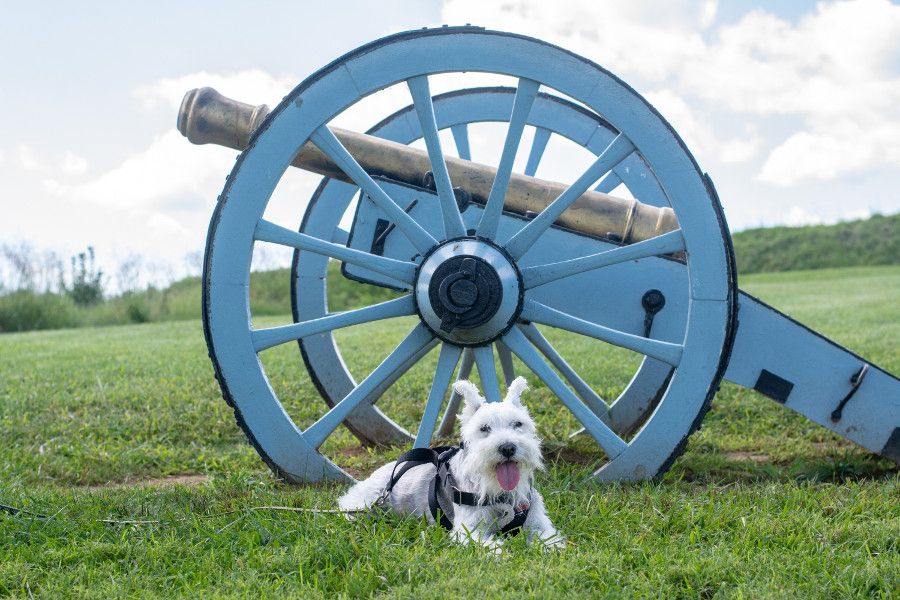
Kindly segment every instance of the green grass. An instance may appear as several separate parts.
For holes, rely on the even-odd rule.
[[[900,265],[900,213],[888,216],[878,215],[865,219],[834,224],[793,227],[778,226],[746,230],[732,234],[738,270],[742,274],[870,265]]]
[[[420,521],[372,520],[350,523],[335,515],[249,510],[265,505],[332,507],[340,487],[283,485],[275,481],[246,442],[215,384],[198,321],[6,334],[0,340],[0,502],[53,516],[49,519],[0,514],[0,596],[34,597],[186,596],[267,597],[278,594],[299,597],[374,596],[419,598],[482,597],[896,597],[900,591],[900,477],[896,468],[751,391],[726,384],[685,454],[660,481],[635,485],[596,485],[583,480],[602,455],[586,438],[567,439],[577,424],[544,387],[535,384],[527,399],[546,441],[549,468],[539,479],[552,517],[573,544],[563,552],[543,553],[514,538],[499,558],[451,544],[443,530]],[[741,287],[893,372],[900,372],[900,266],[757,275],[743,278]],[[323,409],[293,346],[284,346],[262,354],[270,379],[298,424],[310,423]],[[626,385],[636,357],[558,334],[553,338],[564,354],[607,397]],[[357,378],[376,364],[405,333],[407,325],[393,321],[345,330],[337,337]],[[379,404],[402,424],[414,426],[427,390],[434,353],[393,387]],[[363,449],[348,432],[341,430],[327,442],[325,450],[350,471],[363,474],[398,451]],[[210,481],[195,486],[143,487],[133,483],[178,474],[207,474]],[[101,518],[159,520],[145,525],[107,525]],[[286,323],[287,316],[265,316],[257,324]]]

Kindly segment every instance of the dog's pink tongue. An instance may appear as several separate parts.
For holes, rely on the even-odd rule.
[[[513,490],[519,482],[520,476],[519,468],[515,462],[509,461],[498,464],[496,468],[496,475],[501,488],[505,491]]]

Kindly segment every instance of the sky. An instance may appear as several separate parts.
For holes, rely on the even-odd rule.
[[[198,272],[209,216],[236,154],[232,150],[188,144],[175,130],[175,116],[184,91],[209,84],[234,99],[272,105],[316,69],[363,43],[395,32],[428,26],[472,24],[539,37],[587,57],[618,75],[648,99],[676,129],[716,184],[731,230],[778,224],[828,223],[900,211],[900,5],[883,0],[835,2],[598,1],[480,0],[349,2],[216,2],[111,3],[98,1],[6,3],[0,35],[0,244],[28,243],[64,257],[92,245],[105,272],[114,273],[121,263],[140,256],[150,276],[167,279]],[[364,129],[409,99],[379,103],[342,124]],[[316,184],[312,177],[296,176],[286,188],[296,214]],[[285,256],[270,256],[271,267],[284,262]]]

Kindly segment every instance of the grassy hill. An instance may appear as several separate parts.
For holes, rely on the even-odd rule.
[[[739,274],[859,266],[891,265],[900,264],[900,213],[888,216],[876,215],[867,219],[834,224],[797,227],[774,227],[746,230],[733,234],[733,238]]]
[[[739,274],[870,265],[900,265],[900,213],[826,226],[780,227],[746,230],[733,235]],[[179,320],[200,318],[200,277],[189,277],[176,282],[165,289],[153,289],[112,298],[98,305],[78,308],[66,297],[22,291],[0,297],[0,332]],[[290,310],[290,277],[288,269],[252,273],[250,293],[253,314],[259,316],[289,314]],[[358,284],[339,275],[337,263],[333,263],[329,281],[329,305],[332,310],[342,310],[387,299],[394,295],[389,290]]]

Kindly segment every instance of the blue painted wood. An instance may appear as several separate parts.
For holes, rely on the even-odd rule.
[[[468,128],[466,123],[463,123],[450,126],[451,131],[457,148],[457,153],[459,157],[465,160],[471,160],[471,153],[468,132]]]
[[[594,190],[602,193],[609,193],[619,185],[623,183],[623,180],[614,171],[610,171],[601,179],[595,187]]]
[[[523,229],[504,244],[505,248],[514,259],[519,259],[528,251],[541,234],[553,224],[565,210],[575,202],[596,181],[606,172],[634,151],[634,146],[629,139],[620,133],[586,171]]]
[[[444,398],[462,352],[462,348],[451,344],[443,343],[441,348],[435,373],[430,391],[413,446],[417,448],[430,447],[436,421]]]
[[[544,127],[537,127],[534,136],[524,172],[527,176],[534,176],[536,172],[551,135],[551,131]]]
[[[507,134],[497,171],[480,221],[476,231],[477,235],[490,239],[495,237],[513,166],[527,119],[540,85],[538,82],[523,78],[519,82],[508,127]]]
[[[419,120],[432,167],[436,190],[438,194],[442,211],[445,239],[463,236],[467,233],[459,210],[444,158],[438,132],[430,90],[427,76],[421,75],[410,78],[407,82]]]
[[[489,402],[497,402],[501,401],[501,397],[494,359],[493,349],[491,345],[474,347],[473,352],[475,363],[477,367],[481,383],[482,392],[485,398]]]
[[[351,326],[396,317],[411,315],[415,313],[415,303],[411,294],[399,298],[363,308],[348,311],[290,325],[271,328],[253,330],[252,337],[254,348],[257,352],[298,339]]]
[[[536,130],[526,174],[533,175],[551,133],[544,125],[566,138],[599,155],[617,134],[591,113],[555,96],[538,95],[527,120]],[[510,88],[477,88],[443,95],[435,98],[435,110],[440,128],[451,127],[461,156],[469,158],[467,123],[504,119],[511,113],[515,89]],[[614,429],[618,431],[632,431],[657,397],[670,372],[668,365],[646,357],[626,389],[612,404]],[[636,152],[614,167],[621,170],[629,189],[644,202],[659,205],[669,205],[653,173]],[[369,133],[405,143],[411,142],[419,128],[397,125],[409,123],[402,110],[378,125]],[[384,428],[388,419],[380,414],[373,414],[364,425],[365,430],[379,437],[359,436],[374,443],[391,443],[382,440],[387,431],[396,431]],[[322,355],[336,352],[332,344],[315,350],[314,356],[307,355],[307,363],[318,363],[313,368],[319,371],[334,371],[334,365],[343,365],[338,356],[329,362]],[[441,435],[450,435],[459,399],[453,395],[441,424]],[[330,197],[326,200],[323,193],[323,202],[315,205],[317,212],[322,213],[321,206],[346,205],[346,200]],[[616,276],[616,288],[628,291],[630,284],[641,285],[640,278],[632,277],[624,283]],[[388,254],[408,257],[414,249],[392,248],[389,243]],[[590,318],[596,314],[610,314],[608,307],[591,307],[592,313],[582,314],[582,318]],[[639,333],[642,314],[633,316],[634,332]],[[325,191],[342,186],[341,182],[332,181],[327,184]],[[571,256],[581,256],[592,251],[580,247]],[[667,290],[670,306],[668,314],[673,310],[672,290]],[[555,254],[545,249],[537,254],[547,258]],[[562,289],[560,296],[572,298],[579,297]],[[409,203],[392,192],[392,196],[402,204]],[[562,247],[572,247],[571,241],[562,241]],[[657,336],[662,323],[657,322],[654,332]],[[371,220],[372,228],[383,214]],[[578,282],[582,289],[594,286]],[[373,274],[359,273],[364,278],[371,278]],[[480,218],[473,218],[470,223],[480,223]],[[417,220],[424,222],[422,215],[417,215]],[[654,276],[656,280],[669,278]]]
[[[703,373],[718,367],[722,357],[711,351],[710,332],[715,330],[726,318],[730,307],[720,302],[704,300],[694,300],[691,307],[692,311],[691,325],[686,331],[683,355],[662,398],[646,421],[631,440],[626,450],[616,459],[604,465],[594,473],[594,478],[601,481],[631,481],[645,479],[659,473],[673,454],[673,449],[686,439],[707,406],[707,398],[716,391],[710,387],[710,382],[688,375]]]
[[[739,324],[735,343],[725,378],[729,381],[753,389],[762,371],[766,370],[790,382],[792,386],[784,406],[879,455],[895,429],[900,426],[900,379],[870,362],[820,335],[748,294],[739,293]],[[851,388],[850,379],[865,363],[870,367],[857,391],[845,406],[840,420],[832,420],[832,412]]]
[[[629,446],[611,430],[597,415],[581,402],[552,369],[540,357],[537,352],[519,329],[514,327],[502,338],[505,344],[545,383],[583,425],[588,432],[600,445],[611,459],[616,458]]]
[[[679,229],[665,234],[637,243],[570,260],[528,267],[521,271],[525,289],[531,289],[573,275],[627,261],[656,256],[666,255],[684,250],[684,241]]]
[[[526,321],[531,321],[577,333],[591,337],[650,356],[674,366],[678,366],[682,357],[683,347],[677,344],[650,339],[611,329],[595,323],[591,323],[561,312],[526,297],[525,303],[521,318]]]
[[[305,234],[292,231],[272,223],[264,219],[260,219],[257,224],[254,235],[255,240],[270,242],[316,253],[373,270],[405,283],[411,288],[417,267],[415,263],[397,260],[371,254],[322,240]]]
[[[300,86],[270,115],[229,178],[211,228],[205,294],[207,335],[226,396],[230,397],[262,454],[287,475],[300,479],[342,475],[336,467],[319,454],[308,452],[332,430],[322,425],[310,435],[300,434],[282,411],[255,356],[249,328],[248,281],[254,229],[277,182],[300,146],[313,136],[328,137],[318,128],[363,96],[393,84],[437,72],[485,71],[534,80],[580,101],[604,117],[631,142],[657,175],[667,198],[677,212],[685,238],[689,286],[685,354],[663,399],[651,419],[625,448],[605,446],[615,458],[597,474],[602,477],[642,478],[656,474],[685,435],[717,382],[717,371],[731,322],[728,299],[734,284],[728,277],[727,243],[715,202],[699,170],[672,130],[641,98],[615,78],[588,61],[535,40],[469,28],[448,28],[398,36],[344,58],[338,68],[328,67]],[[526,346],[541,363],[531,362],[580,418],[592,415],[525,340]],[[400,365],[368,387],[381,389],[397,370],[425,352],[430,342],[395,359]],[[354,398],[360,407],[370,395],[357,392]],[[659,415],[673,411],[681,417],[659,421]],[[519,256],[532,245],[537,252],[537,240],[528,240]],[[545,228],[536,238],[553,235]],[[591,433],[597,435],[597,423],[591,423]],[[536,288],[532,295],[542,297]]]
[[[307,429],[303,435],[309,445],[317,449],[325,440],[358,405],[366,399],[367,395],[391,376],[402,370],[408,365],[411,358],[426,347],[435,338],[423,325],[418,324],[387,358],[345,398]]]
[[[553,347],[533,323],[516,325],[531,343],[534,347],[538,349],[563,376],[590,410],[596,414],[607,426],[611,426],[610,414],[610,407],[593,389],[590,385],[581,378],[578,374]]]
[[[437,241],[417,223],[408,216],[401,207],[395,203],[349,153],[325,124],[309,136],[315,145],[331,159],[383,210],[390,216],[392,221],[410,240],[420,252],[427,252]]]
[[[462,400],[462,396],[454,390],[451,395],[437,431],[438,437],[448,437],[452,435],[456,417]],[[474,363],[474,354],[471,348],[465,348],[462,353],[462,357],[456,379],[457,381],[469,379]]]
[[[507,346],[499,340],[494,344],[501,364],[501,369],[504,377],[504,381],[507,387],[508,388],[516,377],[516,375],[511,352]]]

